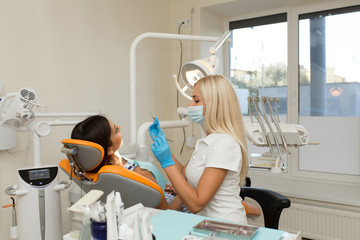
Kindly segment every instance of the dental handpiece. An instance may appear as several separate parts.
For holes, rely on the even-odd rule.
[[[15,200],[12,196],[11,198],[13,202],[12,213],[12,227],[18,226],[17,225],[16,213],[15,204]]]
[[[15,200],[12,196],[11,198],[13,203],[11,204],[5,205],[1,207],[4,208],[12,207],[12,227],[16,227],[17,225],[16,215]]]

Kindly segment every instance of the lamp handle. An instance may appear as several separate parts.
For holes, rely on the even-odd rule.
[[[189,88],[186,84],[183,88],[180,87],[177,76],[178,75],[174,74],[172,76],[174,80],[175,85],[178,91],[186,98],[190,100],[192,100],[192,98],[184,92]]]

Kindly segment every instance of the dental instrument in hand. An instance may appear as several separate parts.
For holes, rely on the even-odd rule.
[[[154,121],[156,120],[156,116],[155,118],[152,113],[150,113]],[[155,136],[154,132],[152,135],[153,140],[155,137],[159,137],[157,136]],[[166,138],[167,141],[174,142],[174,140],[168,139]],[[160,126],[159,127],[160,129]]]

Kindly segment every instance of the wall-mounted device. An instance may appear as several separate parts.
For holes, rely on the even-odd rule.
[[[2,126],[7,127],[18,129],[27,125],[31,123],[35,119],[35,115],[32,110],[36,102],[36,94],[32,89],[28,88],[22,88],[19,92],[15,93],[11,93],[5,96],[2,100],[0,106],[0,119]]]
[[[6,189],[6,194],[17,196],[17,208],[18,240],[29,239],[30,235],[32,239],[47,240],[62,240],[61,223],[61,210],[60,191],[64,189],[64,184],[60,183],[58,177],[58,166],[48,166],[50,167],[30,168],[18,169],[18,185],[13,186]]]
[[[70,187],[71,181],[58,182],[58,166],[42,167],[41,160],[40,137],[44,137],[50,133],[50,127],[55,126],[76,125],[80,120],[72,121],[63,121],[59,118],[68,117],[87,117],[98,113],[60,113],[40,114],[38,110],[40,106],[36,101],[37,97],[35,92],[29,88],[22,88],[19,92],[7,94],[0,102],[0,126],[10,129],[24,131],[31,131],[33,134],[34,156],[34,168],[18,169],[18,185],[13,186],[6,189],[6,194],[17,196],[18,234],[18,240],[32,239],[51,240],[62,240],[61,211],[60,191]],[[37,118],[56,118],[52,121],[33,121]],[[0,139],[5,137],[0,134]]]

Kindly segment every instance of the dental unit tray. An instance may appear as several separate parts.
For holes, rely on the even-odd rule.
[[[256,123],[246,123],[245,125],[246,135],[249,141],[253,144],[260,147],[265,147],[269,145],[267,141],[266,136],[271,136],[269,139],[271,145],[276,145],[276,141],[282,144],[282,137],[283,137],[288,146],[303,146],[309,144],[309,134],[307,130],[303,126],[294,124],[290,124],[278,123],[279,128],[280,127],[279,131],[276,127],[274,123],[270,123],[273,132],[270,131],[267,125],[264,126],[265,130],[265,134],[259,123],[255,122]]]
[[[203,220],[192,228],[191,233],[192,235],[196,235],[207,236],[213,237],[213,239],[225,239],[244,240],[251,239],[256,233],[259,227],[245,225],[235,224],[228,223],[210,220]]]

